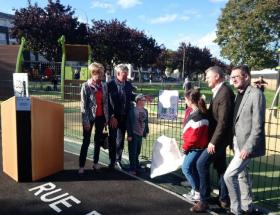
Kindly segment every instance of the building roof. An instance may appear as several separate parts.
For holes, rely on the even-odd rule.
[[[278,71],[274,69],[262,69],[264,70],[256,71],[251,71],[251,75],[258,75],[273,74],[278,74]]]
[[[9,14],[1,12],[0,13],[0,18],[10,19],[14,19],[14,15]]]

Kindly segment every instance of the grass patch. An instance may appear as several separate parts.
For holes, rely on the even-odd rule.
[[[157,85],[143,84],[138,86],[137,93],[141,93],[149,95],[158,96],[160,90],[168,89],[173,90],[178,90],[180,98],[183,98],[184,96],[184,90],[183,90],[181,85],[175,83],[173,84]],[[269,108],[270,108],[271,105],[276,92],[277,91],[273,90],[266,89],[264,92],[264,93],[266,100],[266,107]],[[212,92],[210,88],[204,83],[201,83],[200,87],[201,91],[201,94],[205,95],[206,99],[206,102],[209,103],[212,96]],[[233,90],[236,95],[237,91],[232,87]]]

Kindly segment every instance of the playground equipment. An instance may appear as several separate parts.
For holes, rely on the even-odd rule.
[[[271,105],[271,109],[275,108],[279,109],[280,108],[279,105],[279,101],[280,85],[280,79],[278,75],[277,86],[278,88],[276,92],[273,100]],[[279,55],[278,60],[279,60],[278,65],[276,68],[276,69],[278,72],[279,74],[280,70],[280,47],[277,51],[278,55]]]
[[[69,44],[65,44],[65,38],[63,35],[58,41],[62,47],[62,51],[61,74],[61,91],[63,99],[80,99],[80,92],[74,92],[74,98],[73,95],[73,90],[76,91],[82,83],[89,78],[88,70],[88,66],[91,62],[91,49],[89,45]]]
[[[65,38],[63,35],[58,41],[62,48],[61,76],[61,95],[62,99],[69,99],[70,97],[69,91],[76,88],[72,86],[80,86],[82,82],[83,82],[89,78],[88,70],[88,66],[91,62],[91,50],[89,45],[81,45],[65,44]],[[23,58],[23,52],[25,48],[26,40],[23,36],[20,45],[0,45],[0,73],[1,77],[0,92],[0,98],[5,99],[10,98],[13,94],[13,86],[12,81],[14,72],[22,72]],[[81,92],[77,92],[78,95]]]
[[[280,107],[279,104],[280,88],[280,75],[278,75],[277,86],[278,87],[275,94],[269,110],[269,122],[271,122],[273,115],[276,119],[279,118]],[[279,58],[278,67],[277,65],[276,69],[280,74],[280,47],[277,51],[278,55],[279,55],[278,60]],[[271,132],[271,124],[269,124],[268,129],[268,134],[272,133]]]

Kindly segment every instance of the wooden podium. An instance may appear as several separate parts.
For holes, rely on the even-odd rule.
[[[11,98],[1,103],[2,150],[3,158],[3,172],[4,172],[18,182],[33,181],[37,180],[63,170],[64,162],[64,109],[63,105],[39,99],[35,97],[30,97],[30,111],[20,111],[16,109],[17,100],[16,96]]]

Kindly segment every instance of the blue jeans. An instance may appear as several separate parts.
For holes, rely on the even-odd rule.
[[[182,166],[182,171],[188,181],[191,185],[192,189],[196,191],[199,191],[199,177],[196,165],[196,163],[203,150],[191,150],[187,155],[186,153]]]
[[[214,165],[218,173],[219,179],[219,200],[223,201],[227,201],[229,198],[228,196],[228,192],[223,176],[226,169],[226,161],[225,156],[226,150],[227,149],[223,148],[216,147],[216,153],[212,154],[208,154],[207,148],[202,152],[198,160],[197,161],[197,168],[199,176],[200,182],[200,189],[199,187],[200,197],[201,201],[205,203],[209,200],[211,192],[210,175],[210,166],[214,161]]]
[[[130,170],[132,171],[136,171],[139,166],[140,166],[139,161],[139,157],[141,150],[142,140],[142,136],[136,135],[138,134],[133,134],[132,139],[132,141],[129,141],[128,144],[129,159],[130,163]]]

